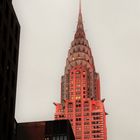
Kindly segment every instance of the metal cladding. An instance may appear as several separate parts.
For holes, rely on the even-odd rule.
[[[61,79],[61,103],[55,103],[56,108],[55,119],[58,120],[69,119],[71,123],[75,136],[76,140],[107,140],[106,123],[106,113],[104,109],[104,103],[103,105],[104,100],[101,100],[100,95],[100,80],[99,75],[95,70],[95,68],[93,58],[89,44],[84,31],[81,8],[81,4],[80,4],[77,28],[74,38],[74,39],[71,44],[71,48],[69,49],[68,56],[66,62],[65,72]]]

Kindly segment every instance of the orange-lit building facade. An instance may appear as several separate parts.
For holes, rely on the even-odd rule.
[[[75,136],[76,140],[107,140],[106,117],[107,113],[105,112],[104,105],[104,100],[101,100],[100,91],[100,80],[99,75],[95,70],[94,62],[90,47],[84,31],[82,16],[81,9],[81,4],[80,4],[77,28],[74,38],[74,39],[71,44],[71,48],[69,49],[68,56],[66,62],[65,72],[61,80],[61,103],[54,103],[56,107],[55,118],[57,120],[69,119],[71,123]]]

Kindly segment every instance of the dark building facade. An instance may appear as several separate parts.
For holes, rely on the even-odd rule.
[[[14,10],[12,4],[12,0],[0,0],[0,140],[11,140],[13,137],[15,108],[16,90],[17,74],[18,60],[19,44],[20,26]]]
[[[22,123],[17,124],[16,133],[17,139],[15,140],[74,140],[74,135],[71,126],[70,122],[67,120],[57,120],[59,121],[55,121],[39,122]]]
[[[45,140],[45,122],[31,122],[27,123],[21,123],[17,124],[16,131],[16,139],[14,140]]]

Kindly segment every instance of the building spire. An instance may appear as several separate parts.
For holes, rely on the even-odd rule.
[[[79,15],[81,12],[81,0],[79,0]]]
[[[78,38],[85,38],[85,34],[84,29],[82,15],[82,7],[81,9],[82,5],[81,7],[82,3],[81,5],[81,0],[79,0],[79,14],[78,19],[77,30],[75,34],[75,39]]]

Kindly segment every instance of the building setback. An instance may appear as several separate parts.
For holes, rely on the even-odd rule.
[[[16,133],[17,138],[14,140],[75,140],[73,132],[71,126],[70,122],[67,120],[56,120],[58,121],[54,121],[38,122],[22,123],[17,124]]]
[[[75,136],[76,140],[107,140],[106,119],[106,115],[103,102],[105,100],[101,100],[100,93],[100,81],[99,74],[96,72],[93,58],[89,44],[84,31],[82,16],[81,9],[81,1],[80,3],[79,14],[77,28],[74,38],[74,39],[71,44],[71,48],[69,49],[68,56],[66,62],[65,72],[61,80],[61,103],[54,103],[56,107],[55,118],[57,120],[69,119],[71,123]]]
[[[18,62],[19,42],[20,26],[18,21],[14,10],[12,4],[12,0],[0,0],[0,140],[12,140],[13,134],[15,107],[16,92],[17,72]]]

